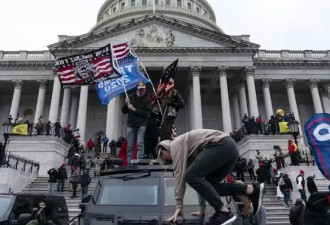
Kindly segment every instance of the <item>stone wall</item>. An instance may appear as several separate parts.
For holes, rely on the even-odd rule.
[[[27,186],[36,179],[37,175],[33,173],[23,172],[9,168],[0,168],[0,178],[1,176],[0,183],[0,193],[7,193],[12,192],[16,193],[20,192]]]

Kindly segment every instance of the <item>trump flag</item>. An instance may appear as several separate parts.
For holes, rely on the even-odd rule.
[[[79,85],[86,85],[98,82],[115,78],[120,77],[120,73],[117,67],[113,58],[112,49],[111,43],[99,49],[83,54],[60,58],[56,60],[54,65],[60,81],[62,85],[70,85],[74,86]]]
[[[125,91],[125,89],[128,90],[135,88],[138,82],[142,81],[145,83],[151,82],[140,72],[138,64],[138,59],[132,53],[127,42],[122,44],[116,45],[113,46],[114,52],[114,56],[118,63],[119,70],[122,76],[119,78],[103,81],[97,84],[95,84],[95,88],[101,101],[101,105],[108,105],[111,99],[117,96]]]
[[[330,181],[330,114],[320,113],[321,114],[316,114],[309,119],[309,120],[305,125],[305,131],[309,144],[313,150],[314,155],[316,163],[319,169],[324,176]]]

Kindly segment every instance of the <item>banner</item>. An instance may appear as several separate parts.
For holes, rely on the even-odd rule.
[[[330,114],[320,113],[321,114],[316,114],[310,118],[308,122],[305,125],[305,131],[309,144],[313,150],[315,160],[318,167],[322,174],[330,181]]]
[[[110,43],[108,45],[99,49],[83,54],[60,58],[55,61],[54,65],[60,81],[62,85],[74,85],[72,86],[81,85],[85,85],[115,78],[120,77],[120,73],[116,64],[113,58],[112,51],[112,47]]]
[[[17,125],[12,128],[11,134],[18,135],[22,135],[27,136],[28,134],[28,124],[19,124],[21,125]]]
[[[81,138],[80,137],[80,133],[79,128],[72,130],[73,134],[73,136],[77,139]]]
[[[137,86],[138,82],[142,81],[145,83],[151,82],[140,72],[138,64],[138,59],[134,56],[132,54],[129,50],[129,46],[126,45],[125,47],[127,50],[125,55],[117,55],[120,57],[116,57],[118,61],[119,70],[122,76],[122,77],[110,80],[103,81],[97,84],[95,84],[95,88],[101,101],[101,105],[108,105],[111,99],[115,97],[124,92],[124,90],[131,90]],[[116,53],[116,49],[114,45],[115,55]],[[124,88],[123,85],[125,85],[125,89]]]
[[[289,127],[288,126],[288,122],[279,122],[280,133],[290,133]]]

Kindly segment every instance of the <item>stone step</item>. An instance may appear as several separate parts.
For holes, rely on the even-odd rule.
[[[274,216],[268,217],[267,215],[266,220],[266,221],[270,223],[273,222],[288,222],[289,220],[289,216]]]

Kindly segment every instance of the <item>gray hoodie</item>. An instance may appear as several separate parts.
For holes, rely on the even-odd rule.
[[[198,153],[203,150],[203,147],[209,143],[214,143],[218,142],[223,138],[229,136],[228,134],[222,132],[217,130],[203,129],[197,129],[183,134],[177,137],[172,141],[166,140],[159,143],[157,149],[161,146],[169,151],[173,162],[174,172],[174,191],[177,207],[178,208],[183,208],[183,199],[185,192],[186,187],[185,174],[186,170],[195,158]]]

